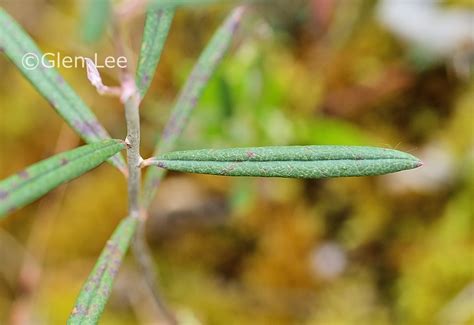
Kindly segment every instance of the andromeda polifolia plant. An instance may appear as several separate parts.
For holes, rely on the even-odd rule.
[[[128,216],[121,221],[105,246],[94,268],[85,282],[68,320],[69,324],[90,324],[97,323],[108,300],[114,280],[123,258],[132,242],[135,246],[134,252],[150,286],[154,286],[154,274],[141,230],[148,216],[146,211],[166,170],[192,173],[233,176],[309,178],[321,178],[380,175],[419,167],[422,163],[412,155],[395,150],[381,148],[348,146],[299,146],[210,149],[183,151],[173,151],[208,82],[229,48],[246,11],[246,6],[240,5],[233,9],[215,33],[200,56],[177,99],[168,121],[156,146],[154,157],[143,160],[140,154],[140,124],[139,107],[151,83],[168,35],[178,5],[207,3],[212,1],[197,1],[169,0],[165,1],[150,1],[148,5],[141,48],[136,72],[124,67],[120,74],[120,87],[105,87],[93,62],[87,59],[87,76],[99,93],[117,96],[124,106],[127,135],[122,141],[112,139],[93,113],[55,69],[41,65],[33,69],[26,68],[21,59],[30,53],[41,57],[41,51],[20,25],[6,12],[0,8],[0,49],[43,96],[51,106],[87,144],[39,162],[0,182],[0,218],[41,197],[60,185],[78,177],[98,166],[107,160],[124,174],[128,183]],[[106,28],[105,21],[111,16],[111,23],[117,23],[117,11],[110,1],[100,0],[94,6],[92,0],[84,19],[87,23],[83,38],[90,43],[98,39]],[[123,48],[119,28],[115,27],[115,41]],[[159,307],[166,310],[155,288],[153,288]],[[169,312],[166,317],[169,323],[175,323],[173,315]],[[147,172],[142,183],[141,171],[147,167]],[[126,149],[127,164],[121,154]]]

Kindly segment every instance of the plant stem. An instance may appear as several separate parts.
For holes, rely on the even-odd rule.
[[[169,308],[160,293],[160,289],[156,279],[158,273],[153,262],[153,258],[149,248],[146,242],[145,227],[145,220],[141,220],[137,228],[134,240],[132,244],[133,252],[138,265],[148,287],[153,296],[154,300],[162,318],[163,324],[170,325],[174,325],[178,324],[175,316]]]
[[[128,171],[129,175],[128,180],[129,217],[140,219],[139,223],[134,230],[135,234],[132,243],[132,248],[135,259],[153,295],[156,306],[166,324],[173,325],[177,323],[173,314],[167,307],[158,290],[158,285],[156,279],[156,272],[151,254],[147,244],[144,231],[146,220],[148,215],[140,206],[141,172],[141,166],[142,159],[140,155],[140,121],[139,108],[141,100],[133,75],[135,75],[128,66],[121,70],[121,75],[122,93],[121,98],[124,103],[127,128],[127,136],[126,141],[128,145],[127,150]],[[113,29],[117,54],[121,56],[126,56],[124,43],[121,31],[116,19],[114,19]]]
[[[127,129],[127,134],[126,138],[127,150],[128,180],[128,207],[129,217],[140,218],[140,205],[139,203],[141,183],[141,173],[140,166],[142,159],[140,155],[140,121],[139,108],[141,99],[134,80],[134,74],[128,65],[120,69],[121,89],[121,100],[124,104]],[[114,17],[112,27],[117,55],[126,56],[123,36],[116,17]],[[127,62],[131,62],[129,59]]]
[[[156,271],[154,268],[152,258],[145,239],[144,230],[147,214],[142,212],[140,205],[141,171],[141,164],[143,160],[140,155],[140,118],[139,114],[140,96],[134,80],[131,74],[125,73],[123,76],[122,86],[123,90],[122,100],[124,101],[126,122],[127,126],[127,134],[126,141],[127,145],[128,179],[128,209],[130,218],[137,218],[139,222],[135,231],[136,232],[132,243],[132,247],[136,260],[155,299],[155,303],[160,311],[165,322],[172,325],[177,324],[173,314],[169,311],[159,293],[157,284],[155,279]]]
[[[140,125],[139,108],[140,98],[133,79],[130,75],[126,75],[123,88],[126,89],[131,89],[130,94],[128,98],[124,98],[125,102],[125,112],[127,128],[127,135],[126,139],[127,147],[127,157],[129,178],[128,179],[128,207],[130,216],[138,218],[140,217],[140,209],[139,198],[141,182],[141,175],[140,164],[142,159],[140,155]]]

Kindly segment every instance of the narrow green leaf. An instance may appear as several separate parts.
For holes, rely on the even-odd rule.
[[[43,57],[43,53],[39,49],[33,41],[16,21],[0,7],[0,52],[4,52],[7,56],[40,93],[46,98],[51,105],[58,113],[87,143],[91,143],[111,138],[92,112],[61,76],[56,69],[52,67],[47,57]],[[118,155],[112,158],[112,163],[124,173],[126,170],[126,166],[122,156]]]
[[[111,7],[110,0],[89,0],[86,8],[84,12],[83,21],[81,25],[83,29],[82,34],[84,41],[91,43],[98,41],[101,38],[105,31],[110,17],[111,11]]]
[[[0,217],[7,213],[11,212],[39,198],[60,185],[73,179],[78,177],[96,167],[121,150],[125,148],[123,141],[111,139],[83,146],[70,151],[64,152],[37,163],[18,173],[0,182]]]
[[[222,60],[232,41],[243,15],[244,7],[241,6],[234,9],[223,23],[218,29],[205,49],[199,58],[183,88],[172,111],[161,138],[155,149],[155,155],[162,152],[166,152],[173,150],[180,135],[187,124],[191,114],[196,106],[209,80]],[[146,175],[144,189],[144,197],[142,201],[145,207],[151,202],[159,182],[164,175],[163,170],[149,169]]]
[[[110,295],[115,277],[133,237],[138,223],[138,218],[127,217],[121,221],[104,248],[95,266],[84,285],[77,299],[73,310],[68,320],[67,324],[97,324]]]
[[[142,98],[143,98],[151,83],[163,50],[175,12],[174,8],[156,9],[150,7],[147,12],[142,43],[138,65],[136,79],[136,83]]]
[[[322,178],[379,175],[415,168],[421,166],[420,160],[409,154],[395,150],[382,148],[355,146],[290,146],[286,147],[267,147],[195,150],[166,153],[148,162],[156,166],[175,171],[226,176],[249,176],[272,177],[305,178]]]

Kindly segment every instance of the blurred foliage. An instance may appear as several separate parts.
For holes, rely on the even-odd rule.
[[[251,11],[231,52],[211,82],[181,142],[179,149],[242,146],[307,144],[362,144],[399,148],[421,157],[426,165],[421,169],[389,176],[310,181],[248,178],[231,179],[209,176],[170,174],[160,187],[148,227],[148,239],[154,251],[164,297],[184,324],[473,324],[474,246],[472,197],[474,193],[473,157],[473,132],[474,78],[456,75],[451,58],[431,60],[429,53],[420,53],[392,35],[376,17],[376,0],[339,1],[317,0],[312,1],[279,1],[272,5],[259,4]],[[124,181],[116,170],[105,165],[23,209],[0,225],[0,324],[30,316],[34,323],[60,324],[65,321],[82,284],[109,235],[126,210]],[[78,140],[63,127],[60,119],[3,55],[0,59],[0,173],[3,178],[57,151],[75,147]],[[177,94],[202,48],[229,8],[226,4],[179,10],[155,78],[141,109],[143,126],[143,157],[149,155]],[[59,51],[66,55],[87,55],[96,51],[103,57],[114,53],[114,47],[106,35],[101,42],[85,47],[80,41],[81,2],[0,0],[0,4],[25,26],[44,51]],[[131,255],[123,268],[101,324],[150,323],[156,313]],[[118,101],[97,95],[80,69],[64,69],[60,71],[94,111],[114,137],[125,137],[125,125]],[[138,54],[144,16],[139,14],[125,23],[132,50]],[[117,84],[116,71],[103,71],[105,84]],[[455,7],[464,8],[465,1],[455,0]],[[32,256],[36,268],[25,262]]]

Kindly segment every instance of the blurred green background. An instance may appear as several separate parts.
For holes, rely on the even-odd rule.
[[[408,151],[424,160],[424,168],[381,177],[311,180],[240,178],[170,174],[160,187],[146,230],[159,272],[162,294],[182,324],[474,324],[473,135],[474,80],[471,73],[474,54],[474,13],[471,1],[456,0],[441,2],[406,0],[378,1],[368,0],[276,0],[251,6],[228,56],[210,83],[180,143],[179,149],[243,146],[312,144],[372,145]],[[0,324],[64,324],[79,290],[111,232],[126,213],[126,185],[120,173],[107,163],[0,222]],[[0,56],[0,178],[4,178],[30,164],[79,145],[80,141],[8,60]],[[149,157],[179,90],[203,47],[232,6],[220,4],[179,9],[153,83],[142,105],[142,156]],[[45,52],[104,57],[115,54],[110,31],[97,43],[85,43],[81,37],[85,1],[21,0],[0,0],[0,5],[24,26]],[[101,324],[154,324],[159,316],[132,256],[126,258]],[[59,69],[67,81],[80,94],[115,138],[124,138],[126,133],[122,107],[116,99],[98,96],[81,69]],[[143,25],[144,13],[129,9],[120,22],[127,36],[128,51],[136,62]],[[117,70],[101,70],[106,85],[117,85]]]

